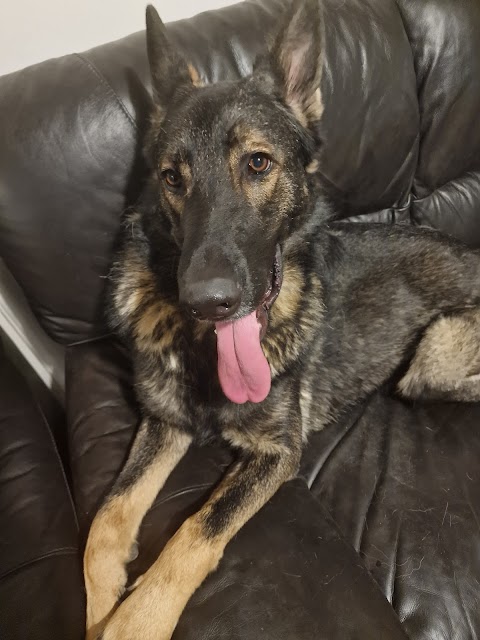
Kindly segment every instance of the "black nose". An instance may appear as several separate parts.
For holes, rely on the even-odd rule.
[[[241,298],[241,289],[237,281],[232,278],[223,278],[219,277],[206,280],[201,280],[189,283],[184,287],[179,300],[189,308],[193,316],[199,319],[216,320],[226,319],[234,314],[239,309]]]

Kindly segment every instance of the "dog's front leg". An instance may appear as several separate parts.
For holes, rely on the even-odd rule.
[[[84,573],[87,596],[87,612],[86,635],[87,640],[97,640],[116,606],[118,600],[124,591],[127,578],[126,565],[131,559],[141,521],[170,473],[188,449],[192,437],[174,428],[163,425],[150,418],[143,420],[126,464],[107,499],[97,514],[91,526],[84,556]]]
[[[300,449],[293,451],[278,447],[278,452],[259,453],[245,452],[228,473],[211,497],[199,512],[187,519],[167,545],[159,557],[146,573],[136,590],[121,604],[106,627],[102,640],[169,640],[183,610],[191,596],[210,572],[216,568],[223,554],[225,546],[238,531],[268,500],[286,480],[294,476],[298,468]]]

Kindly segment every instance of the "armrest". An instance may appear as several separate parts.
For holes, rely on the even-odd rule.
[[[24,380],[2,352],[0,353],[0,520],[3,524],[0,538],[0,637],[4,640],[50,640],[54,637],[66,640],[81,640],[84,632],[84,596],[77,542],[77,524],[69,490],[54,441],[47,424],[35,403]]]

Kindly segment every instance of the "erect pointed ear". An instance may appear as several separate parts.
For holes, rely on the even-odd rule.
[[[320,120],[323,110],[322,99],[320,89],[324,52],[324,31],[320,0],[292,0],[292,6],[270,49],[270,65],[277,81],[281,83],[284,98],[299,120],[308,123]]]
[[[146,31],[147,51],[155,98],[160,107],[165,108],[177,89],[182,86],[199,86],[201,83],[199,74],[193,66],[187,63],[183,57],[169,41],[167,35],[165,26],[156,10],[152,5],[148,5],[146,11]]]

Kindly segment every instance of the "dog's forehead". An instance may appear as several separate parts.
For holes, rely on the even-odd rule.
[[[246,147],[270,147],[280,144],[284,145],[288,136],[288,120],[275,102],[265,94],[251,89],[248,83],[236,82],[225,82],[205,87],[196,91],[183,102],[171,118],[166,153],[173,155],[180,155],[186,157],[193,157],[240,144]]]

